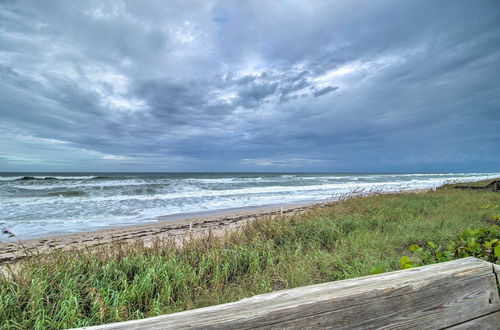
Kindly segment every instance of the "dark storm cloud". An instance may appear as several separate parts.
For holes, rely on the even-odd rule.
[[[500,7],[498,1],[376,1],[286,1],[169,1],[82,1],[5,1],[0,6],[0,170],[320,170],[329,171],[496,170],[500,156],[491,151],[500,149],[499,115],[500,87]]]

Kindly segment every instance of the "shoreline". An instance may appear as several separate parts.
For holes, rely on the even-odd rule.
[[[95,247],[106,244],[117,243],[126,243],[141,239],[146,244],[150,244],[156,239],[170,237],[180,243],[187,237],[196,237],[211,230],[215,235],[222,235],[227,230],[231,230],[239,227],[250,221],[266,217],[273,218],[279,215],[291,215],[322,207],[338,201],[329,199],[321,201],[308,202],[276,206],[259,206],[234,209],[208,211],[204,214],[194,213],[160,216],[163,221],[152,223],[115,227],[91,231],[41,237],[17,241],[0,242],[0,266],[14,263],[24,258],[31,252],[43,253],[58,250],[68,250],[80,248]],[[424,193],[433,189],[414,189],[408,190],[377,192],[373,194],[393,194]],[[365,194],[361,193],[347,197],[352,198],[372,195],[371,193]]]
[[[84,248],[82,244],[69,251],[50,251],[9,264],[0,265],[1,293],[7,303],[4,314],[7,321],[25,328],[41,327],[68,328],[124,321],[231,302],[261,293],[357,277],[379,272],[386,272],[400,269],[402,255],[411,258],[409,246],[431,241],[441,244],[458,239],[463,231],[493,227],[497,211],[489,206],[500,204],[499,193],[461,190],[448,186],[438,190],[396,191],[388,194],[372,191],[358,197],[353,193],[345,195],[337,202],[286,208],[282,212],[277,208],[261,210],[259,214],[267,217],[254,221],[257,212],[250,210],[240,219],[233,213],[214,217],[211,227],[215,228],[214,236],[200,230],[209,225],[200,218],[189,227],[186,220],[179,223],[178,233],[190,233],[178,238],[165,238],[169,242],[142,246],[127,242],[106,244],[102,237],[95,237],[94,247]],[[158,228],[158,223],[132,228],[141,240],[151,238],[151,229]],[[203,236],[192,236],[190,229],[200,232]]]
[[[159,217],[160,221],[154,223],[116,227],[86,232],[81,232],[14,241],[0,242],[0,265],[15,262],[27,256],[27,252],[38,252],[42,253],[57,250],[70,250],[76,248],[94,247],[114,242],[123,243],[131,242],[138,239],[142,239],[147,244],[158,238],[170,237],[176,239],[181,239],[189,235],[200,235],[210,230],[221,233],[228,229],[233,229],[258,218],[268,217],[273,218],[279,215],[291,215],[327,205],[330,201],[294,204],[281,206],[247,208],[235,211],[234,209],[224,212],[211,211],[201,215],[185,214],[180,217],[168,216]]]

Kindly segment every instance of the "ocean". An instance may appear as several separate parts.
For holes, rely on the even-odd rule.
[[[389,191],[432,188],[450,181],[472,181],[500,177],[500,173],[395,174],[283,173],[0,173],[0,229],[7,227],[14,231],[19,239],[25,239],[55,235],[166,221],[188,215],[197,215],[246,208],[284,205],[332,200],[355,189]],[[12,240],[1,234],[0,241]]]

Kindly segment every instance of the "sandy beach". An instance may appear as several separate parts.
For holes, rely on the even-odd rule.
[[[14,262],[26,256],[26,252],[45,252],[53,250],[67,250],[77,248],[92,247],[115,242],[125,243],[140,239],[147,243],[161,237],[172,237],[180,240],[189,235],[200,235],[210,230],[215,233],[221,233],[238,227],[249,221],[265,217],[274,217],[281,214],[288,215],[294,214],[325,205],[325,203],[298,204],[280,207],[275,207],[248,209],[201,216],[189,216],[172,220],[166,220],[151,224],[121,227],[96,231],[86,232],[24,240],[20,243],[16,241],[10,242],[0,242],[0,265]]]

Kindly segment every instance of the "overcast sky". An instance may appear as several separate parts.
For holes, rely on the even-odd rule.
[[[0,171],[381,171],[385,172],[444,171],[500,171],[500,0],[436,1],[268,1],[15,1],[1,0],[0,5]]]

